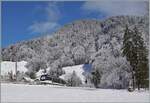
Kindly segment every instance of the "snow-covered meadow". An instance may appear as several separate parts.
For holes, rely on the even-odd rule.
[[[22,84],[2,83],[1,86],[1,102],[120,102],[141,102],[141,103],[145,102],[149,102],[149,92],[147,91],[140,91],[128,92],[128,91],[124,89],[120,90],[114,89],[98,89],[87,87],[70,87],[54,85],[36,85]],[[85,79],[83,74],[84,72],[84,65],[77,65],[75,66],[70,66],[62,68],[65,72],[66,73],[59,77],[65,80],[65,77],[72,73],[74,71],[76,72],[77,76],[79,76],[84,84]],[[15,73],[15,62],[5,61],[4,60],[1,64],[1,75],[5,75],[9,72],[12,71],[14,75]],[[18,70],[21,72],[26,72],[27,70],[26,66],[25,68],[26,62],[24,61],[22,61],[17,63]],[[37,77],[38,77],[43,74],[41,69],[40,71],[36,73]]]
[[[5,61],[1,62],[1,75],[7,75],[9,71],[10,73],[12,71],[13,74],[15,74],[15,62],[9,61]],[[24,66],[28,63],[25,61],[19,61],[21,62],[17,62],[17,70],[21,72],[26,72],[27,70],[28,69]]]
[[[81,65],[69,66],[61,68],[65,71],[65,72],[66,73],[59,77],[61,78],[65,80],[66,80],[66,79],[69,75],[73,73],[73,71],[75,71],[77,75],[81,80],[84,85],[85,81],[85,76],[83,74],[85,70],[84,71],[85,67],[84,66],[86,65],[82,64]],[[15,62],[9,61],[4,61],[2,62],[1,63],[1,75],[3,76],[8,75],[9,72],[12,72],[14,76],[16,72],[15,69]],[[28,71],[28,69],[26,67],[27,62],[25,61],[19,61],[21,62],[17,62],[17,71],[22,72],[24,73]],[[44,74],[42,69],[40,70],[36,73],[36,77],[39,79],[41,75],[42,75]],[[45,69],[47,70],[47,73],[51,68],[49,67]]]
[[[145,102],[149,103],[149,92],[147,91],[140,91],[129,92],[126,90],[105,89],[97,89],[84,87],[69,87],[49,85],[41,85],[15,84],[6,84],[2,83],[1,86],[1,101],[4,102],[45,102],[120,102],[118,103],[125,102],[133,102],[137,103],[141,102],[141,103]]]

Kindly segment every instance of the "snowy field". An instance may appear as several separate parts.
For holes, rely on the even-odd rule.
[[[1,98],[2,102],[43,102],[120,102],[118,103],[125,102],[135,102],[135,103],[139,102],[143,103],[144,102],[149,102],[149,92],[147,91],[139,91],[141,92],[136,91],[131,93],[126,91],[127,90],[121,90],[103,89],[86,88],[72,87],[65,87],[49,85],[37,85],[11,84],[2,83],[1,86]]]
[[[12,71],[13,74],[15,74],[15,62],[8,61],[5,61],[1,62],[1,75],[7,75],[9,71],[10,73]],[[21,72],[26,72],[27,70],[28,69],[24,66],[28,63],[25,61],[19,61],[21,62],[17,62],[17,70]]]

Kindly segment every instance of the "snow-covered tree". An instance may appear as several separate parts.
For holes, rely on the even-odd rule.
[[[76,46],[78,47],[73,48],[72,52],[74,57],[75,64],[83,64],[85,61],[85,52],[84,47],[80,46]]]
[[[68,78],[67,81],[67,85],[70,86],[80,86],[82,83],[81,79],[77,76],[75,71],[72,71],[74,72],[67,77]]]
[[[64,70],[63,72],[61,62],[60,60],[55,60],[57,61],[53,61],[55,62],[50,65],[49,75],[53,76],[57,78],[63,74],[64,74]]]
[[[39,71],[41,69],[46,69],[47,68],[47,64],[46,63],[42,58],[38,57],[35,57],[33,58],[29,61],[28,62],[26,65],[26,66],[28,69],[27,73],[31,78],[35,78],[36,77],[35,73]],[[33,75],[33,76],[32,77],[32,75]]]
[[[62,55],[60,59],[62,67],[69,66],[75,65],[74,64],[73,58],[72,60],[70,57],[69,57],[65,55]]]
[[[14,81],[15,78],[12,70],[9,72],[8,73],[8,80],[10,81]]]
[[[17,71],[17,80],[16,81],[20,82],[23,78],[23,77],[27,75],[23,72]]]

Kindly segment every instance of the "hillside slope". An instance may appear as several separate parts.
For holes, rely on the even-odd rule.
[[[31,58],[40,54],[45,51],[50,53],[51,52],[56,51],[55,49],[59,48],[57,49],[63,48],[62,52],[67,53],[70,51],[67,49],[72,49],[79,46],[84,47],[84,49],[89,49],[94,52],[98,51],[102,46],[104,44],[108,44],[113,38],[117,38],[117,42],[121,43],[123,38],[123,33],[126,25],[128,25],[132,29],[135,25],[142,32],[145,43],[148,47],[149,38],[148,25],[149,25],[147,17],[125,16],[118,16],[116,17],[112,17],[102,21],[94,20],[79,20],[72,23],[66,25],[52,35],[48,35],[30,40],[28,41],[24,41],[10,46],[6,48],[2,48],[2,60],[15,60],[17,55],[19,61],[20,60],[24,59],[26,60],[31,59]],[[89,46],[97,46],[97,49],[96,47],[92,48],[89,48]],[[50,49],[53,48],[53,50]]]
[[[50,67],[53,72],[59,71],[61,76],[61,68],[66,66],[70,66],[84,64],[91,64],[93,69],[98,68],[102,72],[101,83],[101,87],[108,88],[126,88],[130,75],[129,63],[126,60],[126,58],[122,57],[121,48],[122,48],[124,31],[127,24],[129,28],[133,28],[136,26],[141,33],[145,43],[148,49],[149,35],[148,25],[149,25],[148,21],[148,17],[124,16],[115,16],[117,17],[112,17],[105,20],[100,21],[96,20],[78,20],[64,26],[59,30],[51,35],[47,35],[43,37],[32,39],[34,40],[25,41],[12,45],[7,48],[2,48],[2,60],[20,61],[23,60],[28,61],[27,67],[32,71],[36,71],[37,73],[40,69],[44,69]]]

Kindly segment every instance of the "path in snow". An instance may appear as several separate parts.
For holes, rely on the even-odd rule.
[[[144,92],[140,92],[136,91],[131,93],[125,90],[121,90],[103,89],[99,89],[85,88],[65,87],[49,85],[37,85],[11,84],[1,84],[1,98],[2,102],[42,102],[120,102],[141,102],[141,103],[145,102],[149,102],[149,93],[148,91]]]

